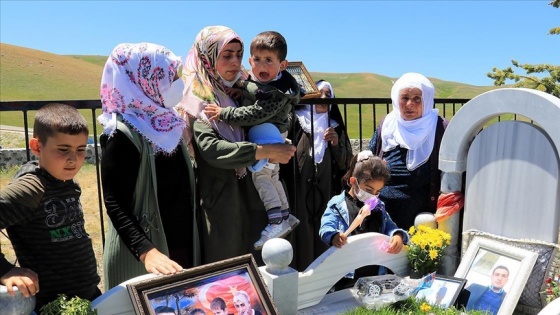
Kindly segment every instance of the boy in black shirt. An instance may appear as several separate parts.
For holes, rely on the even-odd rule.
[[[88,134],[88,126],[83,116],[74,108],[65,104],[51,103],[43,107],[36,113],[33,136],[29,141],[30,150],[39,160],[27,162],[18,172],[10,184],[0,191],[0,229],[6,228],[20,266],[14,266],[0,253],[0,283],[6,286],[12,295],[15,285],[24,296],[36,295],[36,313],[46,304],[56,299],[58,294],[65,294],[70,298],[77,296],[84,299],[92,300],[102,294],[97,286],[100,280],[97,270],[97,265],[90,237],[85,230],[84,216],[80,201],[81,189],[73,179],[80,169],[85,159]]]

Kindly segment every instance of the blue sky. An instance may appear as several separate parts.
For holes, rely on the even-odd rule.
[[[288,61],[303,61],[308,71],[343,73],[369,72],[394,77],[410,71],[419,72],[429,77],[475,85],[492,85],[492,81],[485,75],[494,67],[504,68],[511,65],[511,58],[523,63],[547,63],[560,64],[560,36],[548,35],[549,29],[560,26],[560,10],[549,5],[550,0],[514,1],[244,1],[8,1],[0,0],[0,42],[61,54],[100,55],[107,56],[118,43],[147,41],[163,45],[184,58],[201,27],[219,24],[229,26],[241,36],[247,48],[252,38],[261,31],[276,30],[286,37],[288,44]],[[248,67],[248,49],[245,50],[244,65]]]

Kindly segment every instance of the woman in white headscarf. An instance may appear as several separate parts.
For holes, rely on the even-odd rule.
[[[182,60],[163,46],[150,43],[128,44],[116,45],[105,65],[101,82],[102,114],[97,118],[104,128],[101,138],[102,156],[101,171],[104,200],[110,222],[103,258],[105,286],[107,290],[133,277],[150,272],[156,274],[171,274],[199,264],[198,234],[195,216],[196,204],[194,180],[194,172],[182,137],[186,124],[173,108],[182,98],[183,82],[177,73]]]
[[[185,141],[190,144],[196,159],[197,189],[200,193],[201,223],[200,235],[201,239],[202,263],[210,263],[250,253],[262,264],[260,253],[254,250],[253,245],[268,222],[263,204],[253,184],[251,176],[247,176],[247,167],[255,164],[258,160],[267,158],[272,161],[286,164],[294,153],[295,147],[288,144],[277,144],[259,145],[245,141],[244,131],[241,127],[230,125],[222,121],[214,120],[210,121],[202,109],[208,104],[215,104],[221,107],[238,106],[237,102],[227,94],[227,87],[232,86],[242,75],[243,41],[233,30],[224,26],[207,26],[199,32],[187,56],[183,70],[185,85],[183,98],[176,108],[187,122]]]
[[[301,272],[328,248],[321,240],[319,236],[320,221],[326,206],[331,197],[338,194],[342,191],[341,180],[353,156],[345,125],[339,109],[336,104],[299,105],[295,110],[294,125],[288,136],[297,147],[296,156],[296,162],[283,165],[282,175],[285,181],[293,210],[301,223],[292,235],[294,251],[293,267]],[[332,86],[329,82],[321,80],[316,83],[321,93],[321,98],[335,98]],[[294,173],[294,164],[296,169]]]
[[[422,212],[435,213],[441,184],[441,173],[438,168],[438,159],[440,143],[448,121],[438,115],[438,110],[434,108],[434,98],[435,90],[433,84],[423,75],[416,73],[405,73],[394,84],[391,91],[393,109],[379,125],[370,142],[370,150],[387,161],[387,166],[391,172],[391,177],[380,193],[380,199],[384,201],[388,212],[399,227],[407,230],[414,224],[415,216]]]

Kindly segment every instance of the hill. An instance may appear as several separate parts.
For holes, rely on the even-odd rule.
[[[99,99],[99,86],[102,72],[107,56],[69,55],[59,55],[33,49],[0,43],[1,56],[0,61],[1,68],[0,75],[1,88],[0,93],[0,100],[52,100],[75,99]],[[380,97],[385,98],[390,97],[390,91],[394,78],[371,73],[332,73],[310,72],[314,80],[324,79],[332,83],[338,97]],[[446,81],[435,78],[430,78],[436,87],[436,98],[471,98],[479,94],[497,88],[492,86],[474,86],[461,83]]]

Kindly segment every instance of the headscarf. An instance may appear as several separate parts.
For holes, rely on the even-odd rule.
[[[307,133],[311,134],[311,128],[313,125],[313,135],[314,157],[315,163],[321,163],[323,159],[325,151],[329,144],[324,139],[324,133],[329,126],[334,128],[340,124],[332,118],[329,123],[329,115],[328,111],[323,113],[317,113],[314,106],[308,105],[304,105],[304,107],[295,111],[295,114],[303,130]],[[334,98],[334,92],[330,83],[322,80],[317,83],[318,90],[320,90],[325,87],[329,88],[331,92],[331,97]],[[311,124],[311,109],[313,109],[313,124]],[[309,154],[312,154],[311,149]],[[329,105],[329,112],[331,108]]]
[[[438,116],[438,110],[433,108],[434,104],[434,94],[435,90],[433,84],[423,75],[416,73],[406,73],[399,78],[393,85],[391,92],[393,111],[387,115],[383,123],[381,136],[382,142],[382,150],[386,152],[398,146],[408,149],[407,158],[407,168],[412,171],[425,163],[428,159],[433,149],[435,138],[435,133]],[[422,100],[423,106],[422,117],[411,121],[405,121],[401,115],[399,101],[399,92],[405,88],[419,88],[422,92]]]
[[[242,127],[230,125],[222,121],[209,121],[203,110],[208,103],[213,103],[223,108],[232,106],[237,107],[236,102],[228,96],[221,78],[215,68],[219,55],[223,50],[225,46],[235,39],[239,40],[243,50],[243,43],[240,37],[230,28],[223,26],[207,26],[199,32],[192,47],[187,55],[183,68],[183,78],[185,82],[185,88],[182,101],[178,104],[177,109],[188,125],[185,132],[185,139],[188,145],[191,146],[193,133],[191,124],[198,119],[210,126],[219,133],[221,137],[231,142],[244,141],[244,133]],[[241,176],[246,171],[240,169],[237,176]],[[241,77],[242,71],[237,78]]]
[[[179,144],[186,124],[173,109],[165,108],[163,95],[169,90],[181,63],[181,58],[175,55],[165,47],[150,43],[140,43],[136,44],[122,43],[114,48],[105,65],[101,82],[101,91],[102,113],[97,120],[103,125],[105,134],[112,135],[116,129],[118,115],[145,139],[154,146],[154,152],[162,151],[171,154]]]

